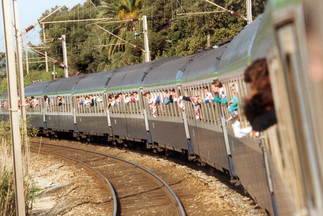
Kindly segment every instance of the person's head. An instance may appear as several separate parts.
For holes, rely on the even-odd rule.
[[[272,95],[272,91],[271,88],[270,83],[266,83],[268,84],[262,89],[258,91],[251,97],[246,101],[244,111],[246,116],[249,121],[253,121],[256,118],[264,113],[264,112],[269,111],[274,108],[274,103]]]
[[[261,86],[265,85],[269,80],[269,73],[266,60],[267,59],[263,58],[255,61],[245,70],[244,76],[244,80],[246,83],[250,83],[252,89],[253,88],[261,88]]]
[[[138,93],[136,92],[133,93],[134,97],[137,97]]]
[[[86,95],[85,100],[89,100],[89,97],[87,96]]]
[[[34,97],[34,96],[32,96],[31,98],[33,101]]]
[[[130,95],[131,99],[134,99],[135,97],[134,93],[133,93]]]
[[[169,95],[168,90],[165,90],[164,93],[164,97],[169,97]]]
[[[92,94],[90,95],[89,96],[90,101],[92,98],[93,100],[93,95]]]
[[[151,97],[151,96],[150,92],[146,92],[145,94],[144,92],[144,96],[146,99],[150,99]]]
[[[174,89],[172,89],[170,93],[172,96],[176,97],[176,90]]]
[[[111,102],[112,102],[112,99],[115,98],[111,95],[108,96],[108,101]]]
[[[209,88],[208,87],[204,87],[204,92],[207,93],[209,92]]]
[[[231,87],[231,91],[233,95],[237,95],[235,94],[237,93],[235,84],[232,84]]]
[[[221,86],[223,86],[221,82],[217,80],[216,80],[212,82],[211,88],[213,93],[219,93],[221,88],[223,87]]]

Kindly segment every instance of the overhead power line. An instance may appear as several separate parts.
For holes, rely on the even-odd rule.
[[[53,63],[62,67],[64,67],[64,64],[63,64],[59,61],[53,58],[48,56],[48,59],[52,61]],[[35,49],[34,47],[30,46],[29,46],[33,51],[43,56],[45,56],[45,53],[43,53]]]
[[[223,13],[226,11],[207,11],[203,12],[196,12],[188,13],[184,13],[176,14],[179,16],[187,16],[202,15],[206,14],[219,13]]]
[[[40,22],[40,24],[51,24],[66,23],[81,22],[99,21],[110,20],[114,19],[112,18],[96,18],[92,19],[86,19],[70,20],[66,20],[54,21]]]
[[[23,34],[28,32],[33,29],[38,25],[49,17],[56,13],[58,11],[69,3],[73,1],[74,0],[70,0],[68,1],[59,7],[43,18],[36,23],[26,28],[20,35],[21,36]]]
[[[207,2],[219,8],[228,13],[232,14],[232,15],[237,17],[240,18],[244,19],[244,20],[248,21],[248,19],[244,16],[236,12],[225,8],[209,0],[204,0]]]
[[[96,26],[102,30],[117,38],[122,41],[125,42],[125,43],[130,45],[134,47],[134,48],[143,52],[145,52],[145,50],[140,47],[129,42],[118,36],[114,34],[108,30],[102,27],[97,24],[94,25]]]

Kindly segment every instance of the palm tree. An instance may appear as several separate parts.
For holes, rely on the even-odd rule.
[[[135,19],[139,17],[139,13],[142,6],[142,0],[103,0],[99,7],[100,13],[97,15],[100,17],[114,17],[120,20],[126,20]],[[119,24],[107,24],[104,26],[110,29],[113,29],[112,32],[123,38],[125,37],[128,30],[135,31],[135,22],[126,22]],[[113,46],[109,46],[108,51],[108,55],[109,59],[114,53],[124,49],[124,44],[118,39],[110,35],[106,44],[114,44]]]
[[[142,6],[142,0],[118,0],[114,1],[104,0],[99,7],[101,12],[100,12],[99,16],[104,17],[109,17],[113,16],[114,17],[118,16],[119,20],[125,20],[138,18],[139,12]]]
[[[118,9],[118,15],[120,20],[126,20],[138,18],[138,13],[142,6],[142,0],[121,0],[121,4]]]

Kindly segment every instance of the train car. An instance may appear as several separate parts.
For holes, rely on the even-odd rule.
[[[322,14],[322,4],[318,1],[271,1],[270,6],[271,14],[267,20],[271,24],[269,28],[271,33],[269,36],[271,43],[267,45],[265,56],[269,66],[269,71],[273,89],[275,108],[277,115],[278,123],[271,133],[267,135],[269,141],[268,146],[273,153],[273,160],[279,174],[283,178],[296,205],[295,212],[299,212],[302,215],[322,215],[323,210],[323,189],[322,185],[323,181],[322,174],[323,170],[322,157],[322,141],[319,126],[322,122],[320,108],[322,111],[322,102],[319,98],[317,90],[322,88]],[[260,35],[259,39],[262,45],[268,40]]]
[[[38,100],[38,105],[27,110],[31,125],[41,129],[46,133],[65,132],[73,132],[76,137],[105,136],[116,143],[125,143],[129,141],[144,142],[146,147],[158,151],[176,151],[187,155],[189,159],[204,163],[229,173],[232,179],[238,180],[258,204],[271,215],[323,215],[323,188],[322,129],[323,123],[321,94],[323,86],[323,25],[322,4],[317,0],[302,1],[298,0],[273,0],[268,3],[265,13],[243,29],[231,42],[220,47],[182,58],[172,57],[104,72],[78,77],[47,82],[35,83],[26,87],[26,96]],[[249,135],[242,137],[237,135],[232,124],[226,121],[230,117],[226,106],[207,100],[206,92],[210,91],[212,81],[217,80],[222,82],[227,99],[232,101],[233,95],[230,88],[234,85],[237,91],[238,105],[238,121],[243,129],[250,126],[244,112],[245,99],[251,95],[251,86],[244,81],[244,74],[247,67],[258,59],[266,59],[274,101],[277,123],[264,131],[257,137]],[[0,97],[1,105],[0,113],[3,120],[8,118],[6,94]],[[204,102],[197,106],[194,101],[199,95]],[[167,104],[164,100],[170,93],[174,100]],[[192,101],[182,101],[183,96],[191,97]],[[152,96],[148,100],[144,97],[148,92]],[[133,102],[128,102],[131,95]],[[117,95],[121,97],[111,99]],[[135,99],[133,93],[137,93]]]
[[[105,93],[106,91],[106,87],[110,81],[112,77],[116,71],[112,70],[110,71],[102,72],[88,75],[84,78],[79,81],[73,91],[73,108],[74,120],[73,122],[75,126],[74,135],[79,136],[85,134],[92,135],[107,136],[111,133],[106,111],[107,103],[106,104],[107,98]],[[87,97],[97,101],[97,103],[91,103],[83,107],[80,103],[80,99]]]
[[[197,120],[193,103],[188,103],[185,110],[192,147],[195,155],[197,155],[200,160],[221,170],[229,171],[230,167],[231,159],[229,158],[228,151],[225,144],[223,122],[221,121],[222,117],[222,112],[221,107],[211,101],[210,103],[202,104],[200,117]],[[204,100],[205,98],[205,89],[211,90],[211,83],[217,75],[219,63],[227,47],[225,44],[224,46],[201,53],[195,56],[183,69],[184,72],[181,87],[184,95],[201,95]]]

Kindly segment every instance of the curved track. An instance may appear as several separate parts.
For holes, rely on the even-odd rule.
[[[105,154],[84,149],[47,143],[41,143],[41,147],[38,142],[33,142],[34,149],[38,148],[42,151],[57,155],[72,160],[76,161],[86,166],[100,175],[109,185],[113,194],[114,208],[113,215],[182,215],[186,215],[184,208],[179,199],[167,183],[158,176],[145,168],[134,163],[117,157]]]

